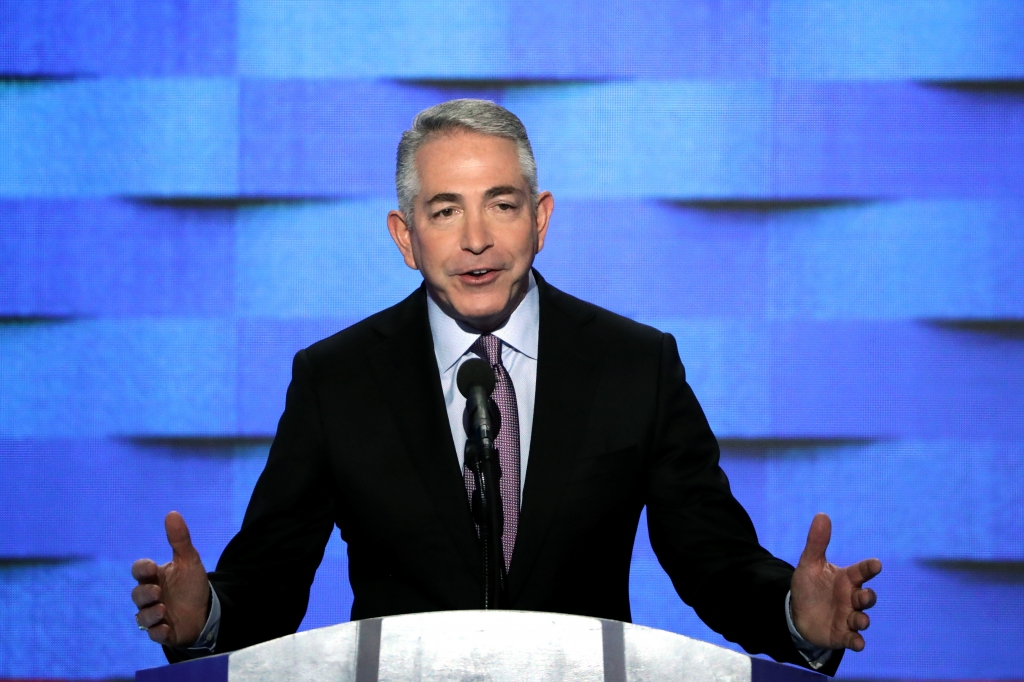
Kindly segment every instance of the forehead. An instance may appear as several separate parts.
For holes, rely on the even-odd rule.
[[[517,146],[513,141],[505,138],[466,131],[460,131],[438,135],[430,139],[421,146],[416,155],[416,163],[421,189],[425,195],[427,188],[438,191],[453,191],[462,193],[476,187],[485,189],[500,184],[525,186],[519,163]]]

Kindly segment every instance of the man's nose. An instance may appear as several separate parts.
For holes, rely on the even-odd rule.
[[[490,227],[483,212],[479,211],[467,211],[462,238],[462,248],[476,254],[480,254],[493,244]]]

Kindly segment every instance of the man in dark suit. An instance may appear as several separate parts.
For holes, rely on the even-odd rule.
[[[239,532],[225,550],[215,571],[207,575],[177,512],[165,520],[174,560],[160,567],[146,558],[133,564],[137,621],[173,660],[240,648],[296,631],[304,615],[315,571],[335,524],[348,544],[354,619],[423,611],[480,608],[482,578],[479,543],[468,496],[474,485],[463,460],[465,400],[454,387],[458,368],[470,358],[483,357],[494,369],[502,427],[498,434],[505,522],[502,543],[508,579],[504,605],[513,609],[561,612],[629,621],[629,563],[640,513],[646,505],[652,545],[680,595],[709,626],[749,651],[833,673],[845,648],[862,649],[874,592],[861,586],[882,569],[875,558],[840,569],[824,559],[831,526],[823,514],[814,519],[797,569],[764,551],[719,466],[719,448],[685,375],[672,337],[559,292],[531,268],[543,245],[554,201],[550,193],[537,191],[536,170],[524,127],[514,115],[489,101],[455,100],[421,112],[399,146],[397,180],[400,210],[389,213],[388,228],[407,265],[422,271],[424,284],[404,301],[296,354],[284,415]]]

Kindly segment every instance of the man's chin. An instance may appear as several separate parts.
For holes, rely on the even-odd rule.
[[[488,332],[500,326],[510,315],[512,311],[502,308],[495,310],[477,310],[460,312],[456,309],[456,319],[474,328],[483,332]]]
[[[492,286],[473,290],[464,290],[460,287],[454,287],[441,295],[433,296],[435,300],[449,316],[480,331],[491,331],[505,322],[523,298],[525,293],[517,296],[515,291],[509,291],[507,287]]]
[[[514,308],[505,296],[498,300],[455,300],[450,302],[452,310],[448,311],[451,316],[460,321],[482,331],[489,331],[497,327],[507,319]]]

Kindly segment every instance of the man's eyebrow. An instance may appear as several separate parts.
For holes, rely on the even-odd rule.
[[[431,204],[441,202],[457,202],[462,199],[462,195],[455,193],[439,193],[431,197],[427,202],[427,204]]]
[[[512,194],[513,195],[521,195],[523,194],[522,190],[517,187],[509,185],[502,186],[496,186],[489,189],[484,193],[484,199],[491,199],[500,196]]]

